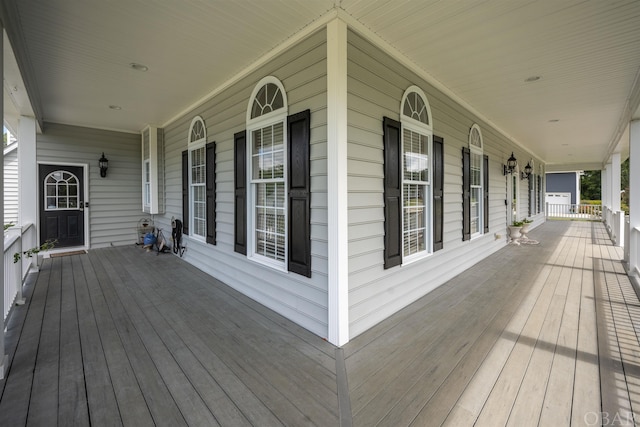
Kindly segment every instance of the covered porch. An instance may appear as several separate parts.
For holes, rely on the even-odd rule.
[[[638,322],[640,304],[623,266],[623,249],[613,246],[603,222],[549,221],[530,232],[531,244],[505,247],[339,349],[174,256],[146,252],[135,246],[91,250],[87,253],[47,259],[38,274],[29,276],[25,305],[15,308],[6,333],[8,360],[7,377],[0,382],[0,425],[74,425],[344,425],[366,426],[377,425],[598,425],[615,418],[618,425],[633,425],[640,398]]]

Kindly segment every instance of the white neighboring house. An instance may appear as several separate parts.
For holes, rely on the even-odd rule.
[[[4,224],[12,223],[17,225],[19,216],[19,198],[18,165],[18,146],[17,142],[13,141],[4,149]]]

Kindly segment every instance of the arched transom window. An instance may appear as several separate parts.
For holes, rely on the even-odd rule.
[[[45,179],[45,206],[47,211],[71,209],[79,209],[79,179],[73,174],[66,171],[59,170],[50,173]]]
[[[426,125],[430,125],[430,111],[424,97],[416,91],[413,90],[405,94],[405,98],[403,104],[403,109],[402,113],[404,117],[410,118]]]
[[[416,86],[411,86],[403,95],[401,116],[402,130],[402,168],[403,190],[402,196],[403,202],[402,216],[403,240],[403,259],[408,262],[412,257],[416,257],[430,252],[432,239],[431,232],[431,170],[430,166],[433,135],[431,125],[431,115],[426,96],[422,90]]]
[[[271,112],[284,108],[285,104],[282,88],[276,83],[272,82],[268,82],[259,88],[253,99],[253,104],[251,108],[251,114],[250,118],[253,119],[257,118]]]

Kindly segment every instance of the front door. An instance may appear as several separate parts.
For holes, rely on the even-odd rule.
[[[82,166],[41,165],[39,166],[40,224],[40,244],[50,240],[56,240],[55,247],[80,246],[84,245],[84,190],[83,177],[84,171]]]

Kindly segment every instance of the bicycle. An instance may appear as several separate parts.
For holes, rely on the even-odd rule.
[[[157,249],[157,255],[166,251],[170,251],[170,249],[167,243],[167,241],[163,233],[162,234],[162,229],[158,228],[157,229],[156,236],[156,240],[155,244]]]
[[[144,247],[149,252],[155,248],[156,248],[158,254],[162,252],[169,251],[170,249],[166,239],[160,228],[156,228],[153,232],[147,233],[144,238]]]

